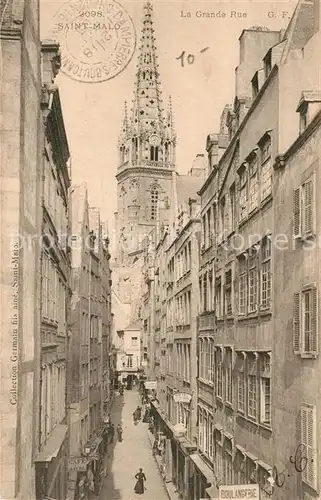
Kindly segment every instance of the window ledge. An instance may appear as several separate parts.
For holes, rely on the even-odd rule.
[[[234,405],[230,402],[226,401],[225,404],[225,406],[232,410],[234,409],[233,406]]]
[[[268,194],[262,201],[261,199],[260,208],[263,209],[272,199],[273,197],[271,192],[270,194]]]
[[[257,427],[261,426],[260,425],[258,422],[251,418],[252,417],[247,416],[243,413],[238,412],[236,416],[248,422]]]
[[[259,213],[260,209],[260,206],[257,206],[250,210],[247,217],[247,219],[253,218],[252,217],[258,213]]]
[[[267,424],[262,422],[258,425],[264,429],[269,431],[272,432],[272,429],[270,424]]]
[[[319,356],[318,355],[317,353],[310,353],[304,352],[306,353],[300,353],[300,357],[303,359],[315,359]]]
[[[208,386],[210,387],[214,387],[214,383],[208,380],[201,378],[203,377],[198,377],[198,381],[202,382],[203,384]]]

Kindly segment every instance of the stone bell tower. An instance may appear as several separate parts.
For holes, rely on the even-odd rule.
[[[133,255],[138,254],[144,240],[157,223],[168,222],[172,190],[172,181],[175,170],[175,159],[176,137],[173,121],[171,98],[168,104],[166,113],[164,113],[156,51],[153,15],[153,7],[149,1],[144,6],[143,26],[141,34],[135,85],[132,107],[129,113],[125,102],[124,115],[121,131],[118,142],[119,162],[116,176],[117,188],[116,237],[117,241],[116,258],[117,265],[126,265],[130,263]]]

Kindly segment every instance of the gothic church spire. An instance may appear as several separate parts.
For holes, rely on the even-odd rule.
[[[157,58],[154,32],[153,9],[152,4],[148,1],[144,6],[144,10],[143,25],[140,43],[133,104],[132,117],[132,124],[133,128],[140,132],[155,133],[162,135],[164,128],[164,123],[161,94],[159,75],[159,67],[157,62]]]

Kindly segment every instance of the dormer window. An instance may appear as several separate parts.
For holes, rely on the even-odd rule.
[[[258,72],[256,72],[253,78],[251,84],[252,82],[252,98],[255,99],[259,92],[259,87]]]
[[[301,135],[314,117],[321,109],[321,92],[317,91],[303,91],[299,104],[296,111],[300,113],[300,133]]]
[[[264,73],[265,79],[268,77],[272,69],[272,49],[270,49],[264,58],[263,63],[264,61]]]

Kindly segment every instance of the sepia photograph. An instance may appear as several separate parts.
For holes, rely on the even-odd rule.
[[[321,500],[321,215],[321,200],[317,195],[321,180],[321,0],[0,0],[0,500]]]

